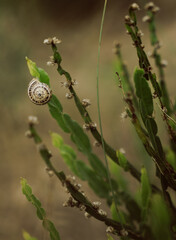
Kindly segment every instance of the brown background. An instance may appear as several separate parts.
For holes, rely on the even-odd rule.
[[[64,209],[61,204],[69,197],[55,178],[49,179],[45,172],[45,167],[32,141],[25,138],[24,134],[27,128],[27,115],[37,115],[40,122],[38,129],[44,140],[53,153],[53,160],[58,169],[63,169],[66,173],[70,173],[56,150],[51,145],[49,131],[56,131],[63,135],[66,143],[70,143],[68,135],[63,134],[49,114],[46,106],[41,107],[33,105],[29,100],[26,93],[28,83],[31,79],[26,66],[25,57],[26,55],[47,71],[50,77],[52,87],[62,103],[65,111],[82,124],[82,121],[73,102],[65,99],[66,90],[60,87],[60,82],[64,79],[57,74],[55,67],[47,67],[46,63],[52,53],[50,47],[44,45],[43,40],[50,36],[55,36],[63,40],[59,47],[63,59],[63,66],[79,83],[76,89],[80,98],[91,98],[92,105],[89,110],[93,118],[97,123],[96,90],[96,74],[97,54],[99,31],[104,0],[77,0],[73,1],[69,0],[61,1],[32,0],[28,1],[21,0],[11,1],[0,0],[0,114],[1,118],[0,131],[0,233],[0,239],[7,240],[17,240],[22,239],[22,230],[24,229],[39,239],[49,239],[42,229],[40,221],[36,217],[34,208],[27,201],[21,193],[20,184],[20,177],[26,177],[34,192],[48,211],[48,215],[55,223],[63,240],[90,239],[106,239],[105,232],[105,226],[93,219],[86,220],[81,212],[75,209]],[[105,20],[101,52],[100,83],[100,96],[104,134],[107,141],[116,149],[123,147],[131,162],[139,169],[144,164],[150,171],[151,181],[153,178],[150,160],[146,157],[141,145],[137,140],[132,138],[134,131],[130,126],[129,120],[121,121],[120,113],[124,111],[125,106],[115,80],[115,57],[112,52],[112,45],[114,40],[118,40],[122,45],[122,50],[125,60],[128,64],[131,76],[135,66],[138,64],[135,50],[132,46],[130,38],[126,35],[123,20],[129,5],[132,1],[121,1],[109,0]],[[163,58],[168,60],[169,64],[166,70],[168,87],[172,100],[174,100],[175,90],[175,81],[176,70],[175,66],[176,44],[176,17],[175,13],[176,5],[175,0],[156,1],[162,10],[157,17],[158,34],[164,46],[161,50]],[[141,18],[146,14],[142,10],[138,15],[140,20],[139,24],[145,34],[143,39],[146,46],[146,52],[151,51],[149,40],[147,25],[141,22]],[[92,191],[88,190],[87,184],[83,183],[83,187],[91,200],[99,200]],[[166,144],[167,138],[161,120],[160,135]],[[138,1],[142,8],[145,1]],[[131,182],[135,186],[139,187],[136,182]],[[95,150],[101,156],[101,150]],[[103,208],[107,208],[103,200]],[[140,162],[142,156],[144,161]]]

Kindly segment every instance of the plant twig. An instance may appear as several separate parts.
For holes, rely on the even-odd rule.
[[[138,104],[136,96],[134,93],[134,89],[132,83],[131,83],[129,74],[126,64],[124,63],[121,51],[121,45],[119,43],[115,43],[114,46],[114,51],[117,57],[119,64],[119,66],[120,70],[119,75],[121,75],[121,79],[123,78],[124,80],[122,84],[122,85],[126,85],[125,86],[123,86],[123,88],[127,95],[129,93],[132,95],[135,108],[136,108],[137,111],[138,109]],[[126,87],[126,92],[125,90]]]
[[[154,4],[150,6],[149,4],[146,4],[145,8],[146,8],[148,16],[149,16],[148,21],[150,34],[151,44],[154,48],[152,56],[153,57],[155,61],[155,65],[157,66],[159,74],[160,83],[160,87],[161,87],[163,103],[167,110],[168,115],[170,115],[172,112],[170,104],[170,101],[166,84],[165,79],[164,69],[165,65],[162,62],[161,56],[158,52],[158,50],[160,47],[159,39],[158,39],[156,31],[155,19],[156,9],[158,12],[159,8],[154,5]],[[145,18],[144,19],[145,21]]]
[[[124,99],[127,104],[129,108],[129,112],[130,112],[129,116],[131,119],[132,124],[134,125],[135,129],[145,148],[147,152],[152,158],[156,164],[156,165],[160,172],[167,180],[168,184],[172,189],[176,190],[175,172],[173,170],[171,166],[166,162],[165,158],[161,158],[161,156],[151,145],[148,137],[143,130],[143,129],[139,120],[135,112],[135,109],[132,101],[131,96],[125,95],[124,91],[123,93],[124,95]],[[122,82],[118,73],[116,73],[118,77],[120,82]]]
[[[142,43],[141,37],[139,33],[140,33],[139,28],[138,30],[136,15],[133,8],[132,7],[131,8],[132,4],[129,9],[129,15],[131,16],[126,16],[125,19],[125,25],[128,33],[131,37],[133,41],[133,44],[136,48],[139,61],[139,64],[140,68],[144,69],[145,73],[145,76],[146,80],[150,80],[155,92],[154,93],[157,98],[158,98],[161,109],[165,109],[165,107],[162,101],[161,96],[162,98],[162,93],[159,85],[156,79],[155,73],[154,75],[152,72],[152,68],[147,56],[144,50],[144,46]],[[166,122],[168,133],[171,138],[176,145],[176,135],[174,131],[171,127],[168,120],[167,116],[164,113],[163,116],[163,120]]]
[[[75,103],[84,121],[88,124],[92,123],[92,120],[87,110],[86,109],[82,104],[73,87],[72,83],[72,79],[69,73],[62,68],[61,63],[62,59],[57,49],[56,45],[52,42],[52,48],[54,55],[54,60],[56,64],[57,62],[57,71],[58,71],[60,75],[64,75],[69,84],[69,90],[72,95],[73,95]],[[119,160],[117,156],[116,157],[116,152],[110,145],[109,146],[105,140],[103,140],[106,153],[113,161],[119,165]],[[140,173],[129,161],[128,163],[128,167],[129,171],[132,175],[134,177],[139,181],[140,181]],[[90,130],[95,139],[99,142],[100,146],[102,143],[102,141],[101,136],[97,129],[98,128],[91,128]]]
[[[104,222],[107,226],[111,226],[114,230],[114,234],[121,236],[123,236],[124,232],[127,237],[128,235],[131,239],[138,240],[143,240],[143,237],[137,233],[133,231],[130,227],[126,225],[122,225],[116,221],[112,219],[108,218],[97,211],[97,210],[93,205],[83,194],[83,193],[78,190],[71,182],[66,176],[63,171],[58,172],[53,165],[50,159],[51,159],[52,155],[51,154],[46,147],[42,142],[42,140],[38,134],[33,124],[29,124],[29,130],[34,141],[37,145],[37,149],[39,150],[40,154],[48,168],[55,174],[57,178],[61,181],[62,185],[66,187],[73,198],[80,204],[84,205],[85,207],[85,211],[98,220]]]

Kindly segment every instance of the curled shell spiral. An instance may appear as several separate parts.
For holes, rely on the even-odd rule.
[[[52,94],[52,92],[48,85],[39,81],[39,80],[34,78],[34,80],[33,78],[29,84],[28,89],[28,95],[31,101],[36,104],[39,105],[43,105],[47,103],[48,103],[51,98]]]

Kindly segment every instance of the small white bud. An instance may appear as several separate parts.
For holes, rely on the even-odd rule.
[[[92,129],[96,129],[97,125],[97,124],[93,122],[91,123],[90,124],[90,128]]]
[[[98,209],[98,213],[102,216],[106,217],[107,215],[107,214],[104,210],[100,209]]]
[[[131,3],[130,9],[134,11],[136,10],[140,10],[140,8],[138,4],[137,3],[133,3],[132,5]]]
[[[82,104],[85,108],[91,105],[90,100],[88,99],[83,99],[82,102]]]
[[[93,207],[97,209],[101,206],[101,202],[95,201],[97,202],[94,202],[92,203]]]
[[[156,14],[156,13],[160,11],[160,8],[156,6],[152,9],[152,13]]]
[[[93,146],[96,147],[100,147],[101,145],[98,141],[94,141]]]
[[[106,230],[106,233],[114,233],[115,231],[113,227],[112,226],[108,226]]]
[[[25,133],[25,137],[30,138],[32,138],[33,137],[31,131],[29,130],[28,129]]]
[[[38,144],[37,145],[37,149],[39,152],[45,150],[46,150],[46,148],[45,144],[41,143],[40,143]]]
[[[146,4],[144,8],[147,10],[152,10],[155,6],[153,2],[150,2]]]
[[[162,60],[161,62],[161,66],[164,67],[166,67],[168,65],[168,61],[166,60]]]
[[[69,88],[71,84],[70,82],[66,81],[65,82],[61,82],[61,87]]]
[[[137,33],[138,38],[139,37],[142,37],[144,34],[140,29]]]
[[[91,215],[89,213],[85,212],[85,214],[84,214],[87,219],[91,217]]]
[[[80,211],[85,211],[86,209],[86,207],[84,205],[80,204],[79,207]]]
[[[45,39],[43,42],[44,44],[49,45],[52,43],[52,38],[47,38],[49,39]]]
[[[127,118],[128,116],[127,112],[125,111],[121,113],[120,118],[123,120]]]
[[[151,20],[150,16],[147,15],[143,17],[142,21],[145,22],[150,22]]]
[[[47,167],[45,169],[49,177],[52,177],[54,174],[54,172],[50,169]]]
[[[35,116],[29,116],[28,119],[29,124],[34,125],[40,124],[39,123],[38,118]]]
[[[80,190],[81,186],[81,184],[75,183],[74,186],[76,189],[76,190]]]
[[[73,98],[73,94],[69,93],[66,93],[65,96],[67,99],[72,99]]]
[[[86,123],[84,124],[83,125],[83,129],[88,130],[86,131],[90,130],[90,125]]]
[[[120,234],[125,237],[126,236],[128,236],[128,234],[127,230],[123,229],[120,231]]]
[[[50,61],[48,61],[47,64],[47,66],[51,67],[49,66],[54,66],[56,64],[54,62]]]
[[[123,148],[120,148],[119,151],[120,152],[123,154],[127,153],[126,152]]]
[[[73,86],[78,84],[78,82],[74,79],[72,80],[71,81],[71,85],[73,85]]]
[[[54,44],[60,44],[61,42],[61,40],[60,40],[55,37],[53,37],[52,40]]]

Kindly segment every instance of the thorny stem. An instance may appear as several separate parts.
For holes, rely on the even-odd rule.
[[[121,51],[121,45],[119,43],[115,43],[115,53],[119,62],[119,65],[121,72],[122,70],[121,75],[123,76],[125,84],[127,85],[127,89],[126,92],[131,94],[132,95],[135,108],[138,110],[138,104],[136,96],[134,93],[134,89],[132,83],[131,83],[129,74],[126,64],[124,63]],[[120,76],[120,73],[119,74]]]
[[[149,26],[149,27],[151,42],[152,46],[154,46],[154,50],[152,56],[154,57],[156,66],[157,66],[159,73],[160,85],[162,93],[162,97],[164,105],[166,106],[168,115],[172,114],[171,113],[170,101],[166,85],[165,81],[164,68],[163,70],[164,66],[162,64],[161,56],[158,52],[158,50],[160,47],[159,41],[156,33],[155,18],[155,13],[152,12],[152,9],[148,9],[148,15],[150,18],[149,22],[148,20]]]
[[[65,75],[67,81],[70,83],[69,88],[71,94],[73,95],[75,103],[84,121],[88,124],[92,123],[92,120],[88,112],[84,106],[83,108],[83,106],[72,85],[72,83],[71,85],[72,79],[69,73],[64,70],[61,66],[61,63],[62,59],[59,53],[55,44],[53,42],[52,44],[52,48],[54,55],[54,59],[57,64],[57,71],[58,71],[60,75]],[[109,145],[107,144],[105,140],[103,140],[106,153],[113,161],[119,165],[119,160],[116,155],[116,151]],[[129,162],[128,163],[128,167],[129,171],[132,175],[134,177],[139,181],[140,181],[140,177],[141,175],[139,171]],[[97,129],[95,128],[91,129],[90,130],[95,139],[101,144],[102,144],[101,136]]]
[[[125,17],[125,25],[127,30],[133,41],[133,43],[136,48],[139,61],[139,64],[140,68],[144,69],[145,73],[145,76],[146,80],[150,80],[155,92],[155,94],[158,98],[160,106],[163,111],[163,120],[165,120],[167,127],[168,133],[170,137],[176,145],[176,135],[169,123],[169,120],[167,116],[164,112],[165,107],[162,101],[161,96],[162,98],[162,93],[159,85],[156,79],[156,75],[151,72],[152,68],[150,63],[144,50],[143,51],[144,47],[142,43],[141,38],[139,34],[139,30],[137,24],[136,15],[134,11],[130,8],[129,9],[129,13],[130,17],[128,16]]]
[[[74,89],[72,85],[73,84],[70,84],[69,88],[71,95],[72,93],[75,101],[75,103],[85,123],[92,123],[91,117],[90,116],[87,110],[82,106],[81,102]],[[64,70],[61,66],[60,64],[61,64],[62,59],[57,49],[56,45],[52,43],[52,48],[54,55],[55,62],[57,63],[57,71],[58,71],[60,75],[65,75],[66,78],[69,83],[71,83],[72,79],[69,73]],[[104,144],[106,153],[116,164],[120,165],[119,162],[119,160],[116,154],[116,152],[111,146],[107,144],[105,140],[104,139]],[[128,164],[128,170],[134,178],[136,178],[140,183],[141,174],[129,161]],[[95,139],[101,144],[101,136],[97,129],[95,128],[90,130]],[[152,183],[152,191],[154,192],[161,193],[160,189],[154,185]]]
[[[176,135],[169,123],[168,118],[168,114],[169,116],[173,113],[172,112],[170,104],[170,101],[167,88],[165,81],[164,67],[162,63],[161,55],[157,52],[160,47],[159,41],[156,33],[155,18],[155,13],[152,12],[152,9],[148,9],[148,15],[150,18],[149,23],[149,27],[151,42],[152,46],[154,46],[154,48],[152,56],[153,57],[155,61],[155,65],[157,66],[159,74],[160,84],[162,95],[162,97],[163,103],[167,110],[167,115],[164,110],[163,108],[163,117],[167,124],[169,135],[170,133],[171,139],[169,139],[174,141],[169,141],[174,152],[176,152],[176,144],[175,146],[176,140]]]
[[[124,95],[124,99],[127,104],[129,108],[131,121],[134,126],[136,131],[144,146],[147,152],[152,158],[156,164],[156,165],[163,177],[167,179],[168,184],[172,189],[176,190],[175,172],[174,172],[172,168],[166,161],[167,160],[162,159],[160,155],[154,150],[149,141],[148,137],[143,130],[143,129],[139,120],[135,112],[135,109],[132,101],[131,96],[128,96]],[[117,75],[120,81],[120,79],[119,74],[117,72]]]
[[[167,205],[169,210],[170,210],[171,216],[172,225],[175,225],[176,223],[175,217],[176,213],[176,209],[172,202],[169,192],[167,190],[167,183],[165,178],[162,175],[160,176],[162,189],[163,193],[163,196]]]
[[[124,231],[126,232],[129,238],[136,240],[143,240],[143,237],[137,233],[132,230],[128,225],[122,225],[116,221],[100,214],[95,208],[92,204],[83,194],[83,193],[76,189],[74,185],[67,178],[63,171],[59,172],[58,172],[52,164],[50,159],[52,156],[51,154],[46,147],[42,142],[42,140],[36,131],[33,124],[29,124],[29,129],[36,145],[40,153],[40,154],[48,168],[52,171],[53,171],[57,178],[61,181],[62,185],[66,187],[73,198],[80,204],[84,205],[85,207],[85,211],[98,220],[103,222],[108,226],[109,226],[113,227],[114,231],[113,233],[117,235],[122,236]]]

